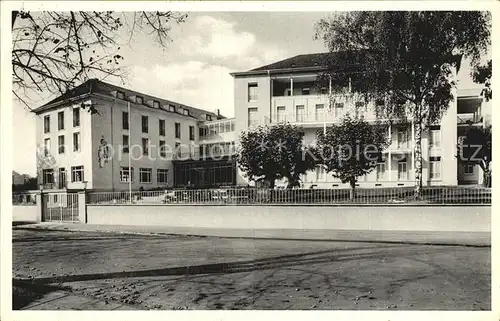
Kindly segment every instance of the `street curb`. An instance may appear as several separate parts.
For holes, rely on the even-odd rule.
[[[40,230],[47,230],[71,232],[90,232],[129,235],[154,236],[163,237],[172,237],[177,238],[181,237],[202,238],[215,238],[238,239],[282,240],[297,241],[324,242],[348,242],[371,243],[398,244],[421,245],[452,246],[474,247],[479,248],[491,247],[491,236],[488,244],[481,242],[472,243],[468,242],[452,241],[437,241],[421,240],[423,241],[407,240],[367,239],[345,238],[338,239],[332,238],[315,238],[311,239],[303,238],[279,237],[259,236],[239,236],[217,235],[218,233],[211,234],[181,233],[158,232],[134,231],[122,231],[114,229],[98,228],[92,230],[81,228],[58,227],[53,225],[44,226],[36,225],[37,226],[24,225],[15,229]],[[340,231],[347,231],[345,230],[337,230]]]

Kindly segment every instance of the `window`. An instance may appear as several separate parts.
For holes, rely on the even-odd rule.
[[[316,167],[316,181],[324,181],[325,179],[325,169],[322,165]]]
[[[125,97],[125,96],[124,92],[118,91],[117,92],[117,98],[120,99],[124,99]]]
[[[45,117],[44,115],[44,133],[49,133],[50,131],[50,115],[46,115]]]
[[[54,182],[54,176],[53,169],[43,169],[42,173],[43,177],[43,184],[53,184]]]
[[[59,188],[62,189],[65,187],[66,187],[66,172],[65,168],[59,168]]]
[[[181,152],[180,143],[176,142],[175,145],[175,150],[177,157],[181,157]]]
[[[80,109],[78,108],[74,108],[73,111],[73,127],[79,127],[80,125]]]
[[[208,121],[212,121],[212,116],[210,115],[206,115],[206,120]]]
[[[296,122],[304,122],[305,120],[305,109],[304,105],[297,105],[296,108]]]
[[[46,138],[45,140],[44,138],[44,155],[47,156],[50,154],[50,150],[51,146],[50,142],[50,138]]]
[[[58,113],[58,130],[64,130],[64,111],[62,111]]]
[[[127,112],[122,112],[122,128],[125,130],[129,130],[129,113]]]
[[[82,166],[73,166],[75,167],[71,167],[72,182],[83,182],[84,180],[84,167]]]
[[[343,113],[344,104],[342,103],[335,103],[335,117],[341,117]]]
[[[286,110],[286,107],[284,106],[278,106],[277,109],[277,121],[278,123],[287,121],[286,120],[286,116],[285,114]]]
[[[302,91],[302,95],[310,95],[310,88],[302,88],[301,93]]]
[[[402,130],[400,129],[397,134],[398,140],[398,148],[409,148],[408,130]]]
[[[398,180],[407,180],[408,178],[407,166],[406,159],[398,162]]]
[[[160,103],[158,101],[154,100],[153,103],[153,107],[156,108],[160,108]]]
[[[142,138],[142,145],[143,155],[148,155],[149,153],[149,142],[148,138]]]
[[[256,108],[249,108],[248,111],[248,125],[249,127],[254,126],[258,124],[257,113],[258,109]]]
[[[179,123],[175,123],[175,138],[179,138],[180,140],[181,136],[181,124]]]
[[[355,105],[355,112],[356,116],[363,115],[366,111],[366,106],[364,102],[356,102]]]
[[[189,116],[189,110],[187,109],[183,109],[182,112],[184,115]]]
[[[386,179],[385,178],[385,167],[386,169],[385,163],[377,163],[376,168],[376,179],[377,181]]]
[[[127,135],[123,135],[122,138],[122,152],[125,153],[129,153],[129,136]]]
[[[133,182],[133,167],[121,167],[120,170],[120,182]]]
[[[163,119],[159,119],[159,135],[161,136],[165,136],[165,120]]]
[[[316,121],[320,121],[324,120],[325,113],[324,112],[324,104],[317,104],[315,107],[315,119]]]
[[[140,168],[140,183],[151,183],[152,181],[152,169],[150,168]]]
[[[195,127],[193,126],[189,126],[189,136],[191,141],[194,141],[195,139]]]
[[[470,163],[468,164],[464,164],[464,174],[469,174],[467,175],[474,174],[474,164],[470,164]]]
[[[429,147],[432,148],[440,148],[440,130],[430,130],[429,135]]]
[[[81,150],[80,143],[80,134],[79,132],[75,132],[74,134],[73,132],[73,151],[79,151]]]
[[[248,84],[248,101],[250,102],[254,101],[257,101],[258,97],[258,85],[255,83],[250,83],[252,84]]]
[[[139,104],[143,104],[143,97],[141,96],[136,96],[136,103]]]
[[[142,132],[143,133],[148,133],[148,116],[143,116],[145,115],[141,116]]]
[[[160,140],[159,143],[159,153],[160,157],[166,157],[166,149],[165,142],[164,140]]]
[[[59,137],[58,135],[58,150],[59,154],[63,154],[65,151],[65,137],[64,135],[60,135]]]
[[[440,179],[441,167],[441,158],[439,157],[430,157],[429,160],[429,165],[430,163],[429,170],[429,177],[431,180],[434,179]]]
[[[168,169],[157,169],[157,183],[160,184],[167,184],[168,182]]]

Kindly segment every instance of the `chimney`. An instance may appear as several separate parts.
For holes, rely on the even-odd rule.
[[[217,111],[217,117],[220,118],[220,109],[215,110]]]

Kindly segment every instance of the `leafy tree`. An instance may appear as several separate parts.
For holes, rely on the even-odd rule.
[[[331,172],[333,177],[338,178],[344,183],[349,183],[351,188],[351,199],[355,198],[355,185],[359,177],[369,173],[376,167],[377,161],[381,159],[382,151],[388,147],[389,143],[389,139],[387,133],[387,126],[380,124],[371,125],[362,118],[352,118],[347,114],[339,125],[334,124],[326,129],[326,132],[318,131],[317,136],[317,152],[319,155],[319,162],[321,162],[327,172]]]
[[[238,157],[238,164],[240,168],[250,180],[258,182],[262,181],[267,182],[270,188],[274,188],[276,180],[284,178],[288,180],[287,188],[299,186],[301,175],[314,168],[315,164],[315,158],[313,153],[308,148],[303,146],[304,131],[301,127],[291,125],[287,123],[282,123],[271,126],[259,126],[242,133],[240,136],[240,149]]]
[[[168,12],[141,12],[127,13],[86,11],[52,12],[48,11],[40,12],[12,11],[12,58],[13,94],[29,108],[28,103],[22,98],[31,94],[45,92],[52,94],[63,94],[80,83],[92,78],[104,79],[110,77],[124,78],[124,71],[120,66],[120,62],[125,58],[119,54],[120,50],[118,33],[123,32],[129,35],[129,41],[140,31],[153,37],[155,41],[164,47],[171,41],[169,34],[171,27],[171,22],[180,23],[185,21],[187,15]]]
[[[381,102],[374,105],[377,115],[391,119],[411,117],[415,124],[415,162],[416,198],[420,197],[422,184],[422,134],[430,124],[439,121],[453,99],[454,78],[455,69],[459,68],[462,55],[470,57],[473,64],[477,63],[490,44],[491,16],[488,12],[468,11],[429,11],[425,12],[411,11],[400,12],[387,11],[385,12],[352,12],[338,15],[329,20],[320,20],[316,26],[316,37],[322,39],[332,53],[327,61],[328,69],[319,80],[324,82],[327,78],[331,79],[333,88],[337,91],[350,85],[353,93],[360,94],[367,100]]]
[[[470,126],[465,134],[465,138],[458,147],[459,151],[458,155],[460,160],[466,163],[476,164],[480,166],[483,171],[483,187],[491,187],[491,181],[492,174],[490,165],[492,161],[492,130],[491,126],[485,127],[480,127]]]
[[[492,60],[490,60],[484,65],[476,65],[472,74],[473,78],[473,81],[480,84],[484,84],[485,87],[483,88],[482,95],[486,101],[492,100],[491,76],[492,78]]]

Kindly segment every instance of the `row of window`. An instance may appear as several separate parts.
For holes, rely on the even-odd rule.
[[[65,115],[64,111],[60,111],[57,115],[58,130],[64,130],[65,128]],[[80,125],[80,109],[78,108],[73,108],[73,127],[79,127]],[[44,118],[44,133],[50,133],[51,129],[51,119],[50,115],[45,115]]]
[[[149,117],[142,114],[141,119],[141,127],[142,133],[149,133]],[[129,118],[129,112],[122,112],[122,127],[125,131],[130,129]],[[158,124],[158,130],[159,136],[166,136],[166,127],[164,119],[159,119]],[[181,138],[181,123],[175,123],[175,138]],[[195,140],[195,126],[189,126],[189,140]]]
[[[72,136],[72,140],[73,150],[75,152],[77,152],[81,151],[81,137],[79,132],[75,132]],[[65,135],[59,135],[58,138],[58,152],[59,154],[63,154],[66,152]],[[45,138],[44,141],[44,156],[49,156],[51,147],[51,139],[49,138]]]
[[[199,128],[199,134],[200,138],[203,137],[207,137],[227,132],[234,132],[235,128],[235,124],[234,121],[225,121],[227,122],[223,122],[212,124],[208,124]]]
[[[84,182],[84,166],[72,166],[71,169],[71,182]],[[54,169],[43,169],[42,174],[42,178],[43,184],[55,184]],[[58,176],[59,188],[64,188],[66,181],[66,168],[58,168]]]
[[[130,182],[134,182],[134,167],[120,167],[120,182],[126,183]],[[152,183],[152,168],[139,168],[139,183]],[[168,169],[157,169],[157,184],[168,184]]]
[[[186,108],[178,107],[176,110],[176,107],[172,104],[168,104],[164,109],[168,111],[173,112],[179,111],[182,114],[188,116],[190,115],[190,110]],[[143,105],[144,103],[144,99],[142,96],[136,95],[134,97],[134,101],[136,104]],[[119,90],[115,96],[119,99],[125,100],[125,93],[120,91]],[[161,108],[161,105],[159,101],[155,100],[153,100],[153,107],[156,108]]]
[[[433,180],[437,180],[441,178],[441,161],[440,157],[431,157],[429,163],[429,178]],[[409,173],[406,160],[398,161],[397,177],[398,181],[404,181],[409,179]],[[389,179],[386,175],[386,163],[378,163],[375,169],[376,181],[383,181]],[[326,181],[326,172],[323,166],[316,166],[316,181]]]

